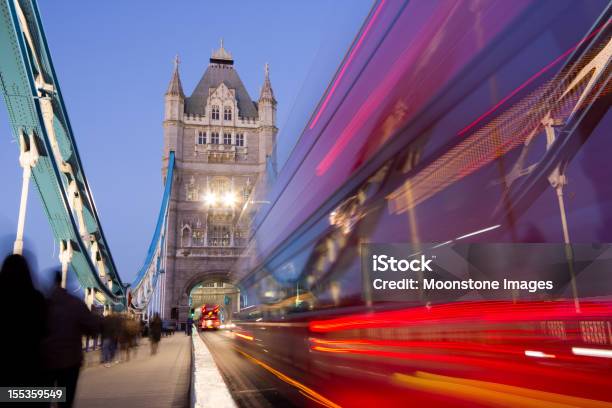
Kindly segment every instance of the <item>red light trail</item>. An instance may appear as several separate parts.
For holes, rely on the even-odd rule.
[[[386,0],[382,0],[373,15],[353,49],[351,51],[347,60],[332,85],[316,115],[309,127],[310,131],[314,128],[318,121],[322,113],[325,109],[336,89],[339,83],[343,77],[348,67],[351,63],[356,53],[360,47],[365,37],[368,33],[381,10]]]
[[[483,120],[498,109],[501,106],[538,78],[557,64],[578,48],[582,44],[590,39],[598,33],[605,26],[611,22],[609,20],[596,29],[586,37],[569,49],[567,50],[528,79],[518,87],[516,88],[491,108],[468,125],[459,131],[457,135],[460,136],[464,134],[474,127]]]

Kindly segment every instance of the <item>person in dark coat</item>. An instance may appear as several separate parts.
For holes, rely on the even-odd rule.
[[[55,286],[48,301],[47,308],[48,333],[44,341],[45,364],[47,371],[47,382],[49,386],[55,386],[66,387],[66,403],[60,403],[60,406],[72,406],[76,391],[80,368],[83,360],[82,343],[82,336],[87,335],[92,336],[98,334],[100,330],[100,319],[88,309],[84,302],[68,293],[61,285],[61,272],[57,272],[55,282]]]
[[[187,335],[191,336],[194,322],[192,317],[188,317],[185,329],[186,335]]]
[[[106,367],[109,367],[113,361],[118,345],[118,339],[122,324],[119,316],[115,314],[110,314],[103,319],[102,326],[102,335],[103,339],[102,344],[102,361]]]
[[[28,264],[25,258],[20,255],[10,255],[5,259],[0,272],[0,322],[2,329],[0,336],[0,386],[39,386],[43,384],[41,355],[41,343],[46,330],[45,301],[41,293],[35,289]]]
[[[151,352],[151,356],[157,353],[158,346],[161,339],[162,327],[162,322],[158,312],[156,313],[150,323],[149,332],[150,338]]]

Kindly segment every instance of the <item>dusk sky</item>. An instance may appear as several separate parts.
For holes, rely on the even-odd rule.
[[[270,63],[271,79],[278,105],[279,142],[278,146],[279,162],[285,160],[302,127],[325,89],[372,4],[371,0],[311,0],[303,2],[271,1],[172,1],[89,2],[40,0],[39,5],[50,49],[81,157],[96,203],[106,237],[123,281],[131,282],[144,259],[153,232],[162,194],[161,173],[163,96],[170,79],[175,53],[181,58],[180,72],[185,93],[189,95],[207,67],[212,49],[217,48],[222,36],[226,49],[233,53],[237,70],[252,98],[256,99],[263,80],[263,64]],[[22,171],[18,163],[18,148],[10,131],[4,102],[0,108],[0,164],[2,192],[0,203],[0,252],[5,255],[12,249],[18,213]],[[58,266],[57,250],[36,189],[32,182],[25,233],[25,248],[35,254],[38,265],[34,266],[44,280],[49,269]]]

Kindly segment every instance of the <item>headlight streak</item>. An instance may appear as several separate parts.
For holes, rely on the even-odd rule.
[[[249,335],[245,335],[237,332],[234,332],[234,335],[240,338],[251,341],[254,341],[254,337]]]
[[[475,380],[464,378],[433,374],[425,372],[418,371],[411,375],[399,373],[394,373],[391,377],[396,384],[419,391],[423,391],[447,396],[480,404],[488,405],[493,401],[497,402],[496,406],[516,406],[538,408],[545,406],[550,407],[567,407],[572,406],[590,408],[601,408],[610,406],[609,402],[556,393],[486,381]]]
[[[607,358],[612,358],[612,350],[608,349],[599,349],[589,348],[577,347],[573,347],[571,352],[575,355],[592,357]]]
[[[542,358],[555,358],[557,357],[553,354],[551,354],[545,353],[541,351],[525,350],[524,352],[525,356],[531,357]]]
[[[234,349],[255,364],[256,364],[265,369],[283,381],[295,387],[304,395],[318,403],[329,408],[341,408],[339,405],[326,398],[312,389],[277,370],[267,364],[236,347]]]

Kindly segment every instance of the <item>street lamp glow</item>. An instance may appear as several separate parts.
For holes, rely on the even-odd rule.
[[[225,194],[223,200],[225,205],[226,205],[229,207],[233,207],[235,204],[237,200],[235,193],[230,191]]]
[[[204,198],[205,203],[210,206],[215,205],[217,201],[217,197],[215,193],[213,192],[207,192]]]

